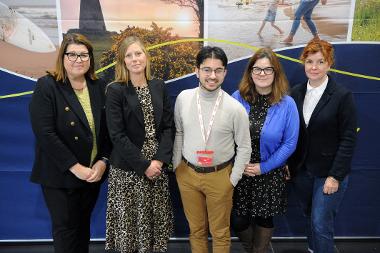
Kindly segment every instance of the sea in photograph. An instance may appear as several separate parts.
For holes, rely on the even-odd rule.
[[[0,49],[2,56],[0,59],[0,67],[12,72],[33,78],[37,78],[45,74],[47,70],[50,70],[54,68],[59,42],[57,19],[57,12],[55,6],[55,0],[41,0],[37,1],[31,0],[0,0],[5,15],[9,14],[14,26],[21,25],[16,32],[17,36],[12,35],[11,40],[0,40]],[[30,23],[39,28],[33,31],[37,34],[32,34],[30,30],[22,29],[26,24],[28,29],[32,29]],[[47,41],[42,41],[41,47],[38,47],[38,43],[33,45],[34,38],[37,41],[42,39]],[[30,33],[23,36],[19,31],[29,31]],[[50,45],[54,46],[53,50],[44,51]],[[9,22],[6,16],[3,21]],[[17,41],[19,38],[21,41]],[[23,41],[29,39],[29,41]],[[38,51],[42,48],[42,51]]]
[[[55,6],[12,6],[13,9],[24,16],[29,19],[35,24],[42,30],[43,30],[55,45],[59,44],[58,28],[57,21],[57,14]]]
[[[285,0],[283,4],[278,5],[275,24],[283,31],[282,35],[267,22],[260,36],[257,33],[266,15],[269,1],[267,0],[209,0],[206,7],[208,19],[207,26],[207,38],[219,39],[242,43],[257,47],[270,47],[275,49],[307,43],[312,37],[306,25],[302,22],[296,34],[292,44],[282,44],[281,42],[289,33],[293,20],[294,13],[298,6],[299,1]],[[313,12],[313,19],[315,22],[321,38],[330,41],[346,41],[350,16],[351,0],[329,0],[326,5],[317,4]],[[211,45],[217,45],[223,47],[226,51],[230,60],[248,56],[252,54],[252,50],[234,45],[215,43],[208,43]]]

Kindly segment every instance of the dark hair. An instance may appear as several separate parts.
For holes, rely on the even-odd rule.
[[[272,91],[269,97],[272,104],[279,102],[288,91],[288,82],[278,58],[273,51],[269,48],[261,48],[251,57],[249,61],[239,85],[239,91],[242,97],[247,101],[253,103],[257,95],[254,82],[252,78],[252,68],[257,60],[264,58],[268,59],[274,70],[274,80],[272,84]]]
[[[305,60],[310,54],[314,54],[320,52],[321,52],[324,58],[328,63],[331,67],[334,63],[334,49],[332,45],[328,42],[324,40],[316,39],[312,39],[305,47],[300,57],[300,61],[305,62]]]
[[[224,51],[220,47],[216,47],[206,46],[199,51],[196,57],[196,67],[200,69],[200,65],[208,58],[212,58],[221,60],[224,67],[226,68],[227,66],[228,60],[226,55]]]
[[[60,47],[56,61],[55,70],[53,71],[48,71],[48,73],[54,77],[56,81],[65,81],[67,77],[66,71],[64,67],[64,58],[66,51],[67,47],[72,44],[76,44],[83,45],[87,48],[90,58],[90,65],[89,69],[85,75],[87,77],[93,80],[97,79],[95,72],[95,65],[93,52],[93,48],[89,40],[83,35],[76,33],[67,33],[64,37]]]

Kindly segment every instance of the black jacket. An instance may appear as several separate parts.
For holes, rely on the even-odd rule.
[[[90,166],[91,162],[91,155],[93,139],[92,133],[85,114],[81,105],[76,95],[69,82],[57,82],[50,74],[38,79],[29,107],[30,116],[32,128],[36,138],[35,153],[35,159],[30,181],[52,187],[74,188],[84,186],[88,183],[79,179],[72,173],[69,170],[74,164],[79,163],[85,166]],[[103,157],[108,157],[111,149],[106,126],[104,104],[105,106],[105,83],[100,80],[93,80],[87,79],[87,86],[91,102],[92,111],[94,119],[97,143],[97,155],[95,162]]]
[[[314,175],[320,177],[332,176],[338,180],[343,180],[346,175],[350,172],[353,153],[356,140],[356,123],[356,111],[352,94],[349,90],[335,83],[329,75],[329,80],[326,89],[312,114],[307,128],[303,116],[303,105],[307,87],[307,83],[299,84],[292,88],[291,95],[295,101],[299,110],[300,124],[300,131],[296,150],[288,161],[291,172],[295,174],[298,169],[305,168]]]
[[[145,171],[150,166],[150,161],[144,158],[141,151],[145,139],[144,116],[135,89],[131,83],[127,84],[119,83],[112,83],[107,87],[106,98],[106,109],[107,121],[110,137],[113,144],[113,149],[111,155],[111,164],[118,168],[126,170],[134,170],[138,175],[143,176]],[[148,82],[153,106],[156,135],[159,144],[158,149],[152,160],[161,160],[166,165],[171,162],[174,132],[173,129],[173,113],[170,101],[163,81],[155,79]]]

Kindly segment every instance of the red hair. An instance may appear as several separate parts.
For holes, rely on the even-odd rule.
[[[329,64],[331,67],[334,63],[334,49],[332,45],[328,42],[324,40],[317,39],[313,39],[306,45],[300,57],[301,62],[305,62],[305,59],[311,54],[319,53],[320,51],[324,58]]]

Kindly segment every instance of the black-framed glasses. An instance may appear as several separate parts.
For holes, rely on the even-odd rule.
[[[263,71],[265,75],[270,75],[274,73],[274,68],[272,67],[261,68],[257,67],[253,67],[251,71],[252,74],[259,75],[260,75]]]
[[[74,52],[68,52],[64,54],[67,56],[68,60],[72,62],[76,62],[78,58],[78,56],[81,60],[81,61],[85,62],[89,60],[90,58],[90,57],[89,53],[82,53],[78,54]]]
[[[199,69],[204,73],[204,74],[208,76],[212,74],[214,71],[215,75],[220,75],[225,72],[225,68],[219,68],[213,69],[209,67],[203,67]]]

